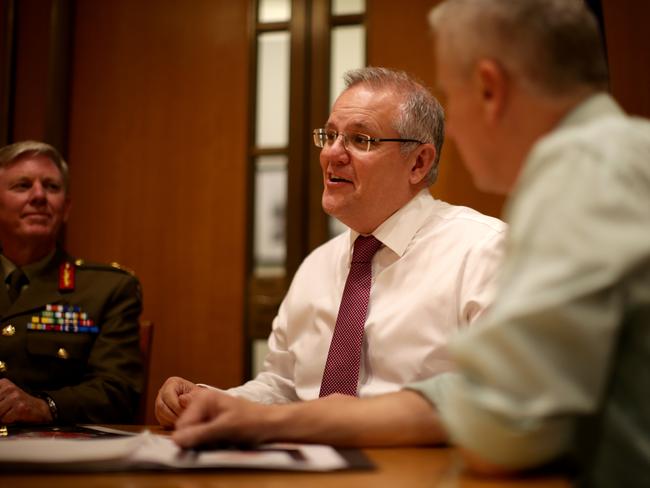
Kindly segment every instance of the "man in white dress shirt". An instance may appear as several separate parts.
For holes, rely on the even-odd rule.
[[[451,123],[447,134],[454,138],[479,187],[510,194],[505,217],[511,225],[497,295],[478,325],[462,332],[449,346],[459,368],[407,386],[405,390],[371,398],[333,397],[283,406],[267,406],[206,394],[198,396],[178,422],[174,438],[182,447],[216,439],[256,442],[275,440],[322,442],[340,445],[373,445],[433,443],[449,439],[461,447],[467,462],[476,470],[493,473],[535,467],[563,456],[575,461],[580,487],[650,487],[650,219],[650,122],[626,114],[606,91],[607,69],[596,20],[581,0],[446,0],[432,12],[431,21],[435,31],[437,79],[446,96]]]
[[[464,207],[450,205],[431,197],[429,189],[436,179],[443,137],[444,117],[441,106],[428,90],[404,73],[380,68],[366,68],[346,73],[346,88],[336,101],[324,128],[314,131],[315,144],[321,148],[320,161],[324,182],[322,209],[351,228],[313,251],[300,266],[274,321],[263,371],[255,378],[241,386],[227,390],[228,394],[258,403],[281,404],[318,398],[325,366],[350,265],[353,244],[359,235],[372,235],[383,244],[372,260],[372,285],[363,338],[357,395],[364,397],[397,391],[405,384],[430,377],[453,368],[445,347],[449,337],[478,318],[490,301],[491,284],[500,260],[506,226],[499,220]],[[200,388],[188,380],[172,376],[162,385],[155,405],[156,416],[162,425],[171,426]]]

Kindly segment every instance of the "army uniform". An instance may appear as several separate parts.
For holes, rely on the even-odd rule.
[[[6,286],[0,286],[0,378],[7,378],[29,394],[44,398],[57,417],[56,422],[61,424],[86,423],[131,423],[137,411],[142,382],[142,367],[139,346],[138,321],[142,306],[140,284],[132,274],[114,266],[85,263],[58,249],[52,255],[40,262],[22,267],[29,281],[12,305]]]

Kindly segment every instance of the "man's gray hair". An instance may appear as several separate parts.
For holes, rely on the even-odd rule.
[[[25,157],[39,155],[45,156],[51,160],[59,170],[62,176],[64,187],[66,194],[69,192],[69,178],[68,165],[57,149],[46,143],[36,141],[28,140],[11,144],[0,148],[0,168],[6,167]]]
[[[494,59],[507,70],[518,75],[526,85],[543,94],[552,95],[570,94],[574,91],[585,87],[598,91],[608,89],[608,70],[597,20],[582,0],[447,0],[432,9],[429,15],[429,22],[434,31],[442,34],[448,43],[446,47],[465,70],[469,70],[480,57]]]
[[[393,121],[393,127],[398,133],[401,138],[413,139],[434,145],[436,152],[432,167],[427,175],[426,180],[429,185],[433,184],[437,179],[440,156],[444,138],[444,111],[440,104],[427,88],[405,72],[378,67],[367,67],[348,71],[344,75],[346,90],[358,84],[366,84],[377,90],[393,90],[402,96],[402,101],[399,107],[399,113],[397,120]],[[402,143],[401,152],[406,153],[414,148],[415,143]]]

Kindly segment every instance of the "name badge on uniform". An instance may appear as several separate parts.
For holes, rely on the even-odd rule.
[[[79,306],[49,304],[37,315],[32,316],[31,321],[27,326],[27,330],[48,331],[54,331],[76,333],[85,333],[96,334],[100,331],[93,319],[89,318],[87,313],[82,311]]]

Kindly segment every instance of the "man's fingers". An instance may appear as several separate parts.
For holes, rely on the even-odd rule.
[[[190,404],[192,399],[195,394],[191,392],[189,392],[179,396],[178,399],[179,405],[183,410],[189,407]]]
[[[188,394],[185,400],[189,403],[176,423],[176,427],[179,428],[203,422],[207,420],[214,419],[220,414],[223,407],[223,402],[230,398],[222,393],[209,390],[202,390]]]
[[[8,424],[12,424],[18,420],[16,414],[15,409],[11,408],[11,405],[8,409],[0,415],[0,423]]]
[[[173,377],[167,380],[160,389],[155,404],[155,415],[159,423],[165,427],[172,427],[178,418],[183,412],[189,403],[190,395],[194,389],[194,384],[181,378]],[[188,396],[183,400],[180,399],[185,396]]]
[[[195,424],[199,423],[206,419],[205,407],[203,401],[197,402],[196,401],[189,404],[188,408],[184,410],[182,414],[179,417],[176,422],[176,428],[178,429],[186,427]]]
[[[180,404],[178,395],[175,390],[169,390],[162,393],[161,398],[161,402],[172,412],[177,416],[181,414],[184,408]]]
[[[195,389],[196,385],[193,383],[189,381],[182,378],[178,378],[178,382],[175,389],[178,395],[185,394],[189,393]]]
[[[193,447],[210,442],[219,441],[221,438],[219,434],[219,426],[217,420],[206,423],[199,423],[182,427],[177,425],[177,429],[172,435],[172,440],[181,447],[186,448]]]
[[[156,403],[155,415],[159,423],[164,427],[173,427],[174,424],[178,417],[164,402],[161,401]]]

